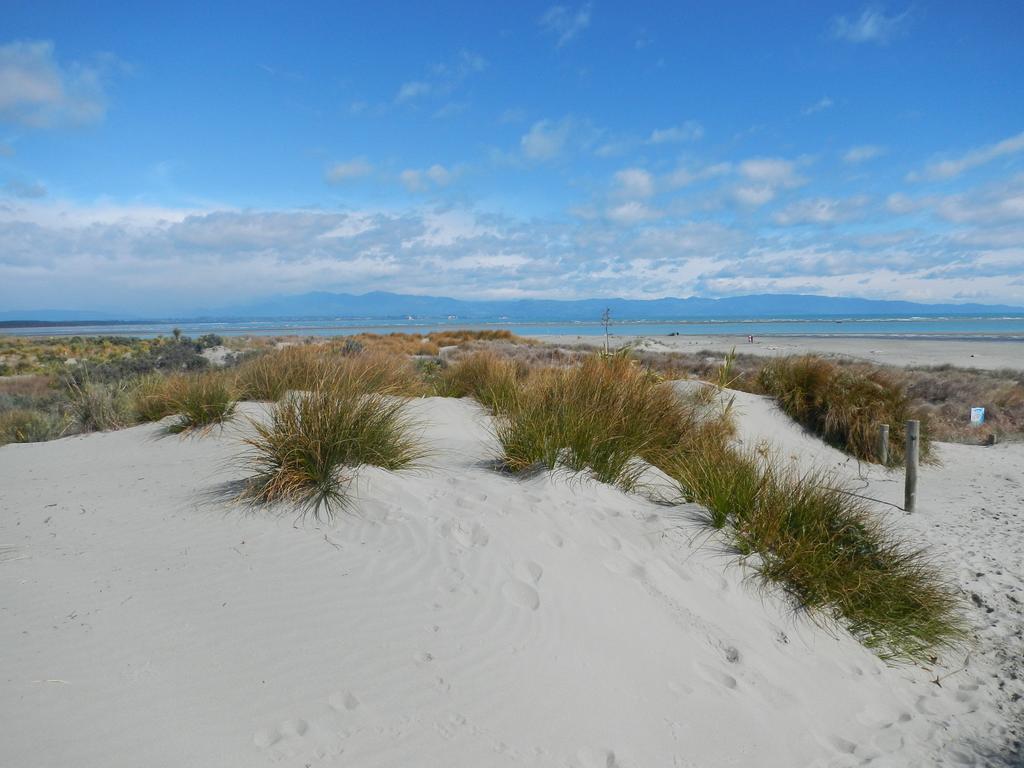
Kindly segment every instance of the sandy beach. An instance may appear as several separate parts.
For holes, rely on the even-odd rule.
[[[780,336],[756,337],[752,345],[745,336],[711,335],[695,336],[686,335],[672,336],[619,335],[612,335],[611,344],[617,348],[628,345],[641,350],[693,352],[704,350],[725,353],[734,348],[740,353],[767,356],[781,356],[810,353],[826,356],[839,356],[882,364],[901,366],[932,366],[949,364],[960,367],[992,370],[1005,369],[1024,369],[1024,340],[1012,337],[1004,340],[974,339],[966,337],[920,338]],[[603,345],[603,337],[572,335],[536,335],[536,340],[555,345],[572,345],[585,344],[596,348]]]
[[[887,665],[843,632],[796,617],[779,594],[759,592],[683,506],[668,506],[600,484],[547,473],[523,480],[499,474],[486,463],[495,453],[485,411],[469,400],[423,398],[413,405],[433,452],[418,472],[396,474],[366,468],[357,481],[355,507],[329,525],[239,510],[215,500],[218,489],[241,475],[234,464],[244,420],[197,438],[160,437],[157,425],[0,448],[0,716],[5,724],[0,764],[13,766],[146,767],[361,766],[548,766],[641,768],[645,766],[874,766],[1011,765],[1020,748],[1024,685],[1019,652],[1024,627],[1024,445],[937,446],[942,465],[922,468],[920,511],[910,517],[879,503],[878,510],[932,552],[963,592],[972,635],[970,647],[926,668]],[[900,502],[901,473],[861,465],[805,434],[764,398],[736,392],[740,439],[752,445],[768,437],[792,461],[830,467],[882,502]],[[244,413],[258,417],[266,406],[244,404]]]

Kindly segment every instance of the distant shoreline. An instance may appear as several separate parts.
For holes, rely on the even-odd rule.
[[[604,330],[600,323],[592,320],[520,320],[502,319],[354,318],[296,317],[259,319],[125,320],[8,320],[0,321],[0,335],[31,337],[54,337],[84,335],[115,335],[141,337],[168,335],[177,327],[186,335],[197,336],[211,333],[226,336],[341,336],[362,333],[426,333],[460,329],[506,329],[523,336],[603,336]],[[617,336],[643,335],[662,338],[705,336],[745,338],[750,335],[766,338],[813,337],[818,338],[869,338],[998,341],[1024,341],[1024,316],[993,314],[976,316],[924,315],[902,316],[881,315],[839,316],[738,317],[620,320],[613,322],[612,333]]]
[[[612,335],[610,341],[613,348],[628,346],[640,352],[675,352],[687,354],[706,352],[718,355],[734,350],[738,353],[767,357],[807,354],[811,353],[897,367],[913,367],[951,365],[963,368],[1024,370],[1024,338],[1001,336],[894,336],[839,334],[828,336],[798,335],[754,335],[753,343],[747,341],[747,336],[727,335],[682,335],[678,336],[628,335]],[[557,335],[530,335],[534,339],[543,343],[564,346],[583,345],[600,349],[604,338],[571,334]]]

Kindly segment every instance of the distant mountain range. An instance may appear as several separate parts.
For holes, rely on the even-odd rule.
[[[898,316],[1024,314],[1024,308],[1001,305],[967,304],[926,304],[911,302],[794,294],[767,294],[719,298],[666,298],[650,300],[620,299],[547,300],[527,299],[492,301],[374,292],[360,295],[324,292],[313,292],[297,295],[272,297],[247,303],[207,309],[177,317],[67,310],[0,311],[0,322],[25,321],[74,322],[145,320],[254,319],[307,318],[340,319],[455,319],[471,321],[596,321],[607,307],[615,320],[671,320],[724,318]]]

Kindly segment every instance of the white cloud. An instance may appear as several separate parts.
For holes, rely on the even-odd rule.
[[[105,203],[78,205],[61,200],[0,201],[0,306],[17,309],[49,305],[179,314],[259,296],[315,290],[363,292],[380,289],[406,293],[436,293],[429,286],[445,285],[445,293],[461,298],[705,295],[804,290],[830,294],[946,300],[970,298],[1024,304],[1024,265],[1019,226],[963,221],[950,236],[935,231],[924,236],[866,239],[870,228],[851,238],[840,229],[809,228],[795,244],[793,234],[699,221],[678,221],[638,201],[626,201],[589,219],[569,221],[513,218],[458,208],[387,211],[161,209]],[[989,191],[1012,213],[1019,193],[1011,186]],[[983,193],[974,201],[980,214],[987,201]]]
[[[843,161],[848,164],[858,164],[880,156],[884,154],[886,150],[882,147],[875,145],[860,145],[851,147],[844,152],[842,156]]]
[[[523,154],[527,159],[541,161],[554,159],[561,155],[564,151],[573,127],[572,121],[566,118],[556,122],[545,119],[534,123],[530,130],[521,137],[520,143]]]
[[[704,180],[723,176],[732,172],[732,166],[728,163],[718,163],[695,169],[681,166],[667,175],[666,182],[670,188],[680,188]]]
[[[888,196],[886,200],[886,206],[887,210],[894,214],[901,215],[915,212],[921,209],[922,205],[920,201],[913,199],[902,193],[893,193]]]
[[[629,201],[613,207],[608,210],[606,216],[612,221],[619,224],[628,225],[636,224],[657,219],[661,214],[644,204],[636,201]]]
[[[56,60],[53,42],[47,41],[21,41],[0,46],[0,121],[36,128],[49,128],[67,125],[84,125],[102,120],[106,111],[106,97],[104,83],[108,71],[119,63],[111,56],[98,56],[91,64],[73,63],[64,66]]]
[[[556,37],[556,44],[559,48],[569,42],[590,25],[592,5],[587,3],[574,10],[558,4],[547,9],[540,19],[539,23],[543,31]]]
[[[776,193],[773,187],[765,185],[760,186],[742,186],[736,187],[733,191],[733,196],[736,201],[746,206],[757,207],[764,205],[774,199]]]
[[[913,181],[922,179],[935,180],[942,180],[955,177],[966,171],[990,162],[996,159],[1024,151],[1024,131],[999,142],[974,149],[957,158],[938,160],[927,165],[922,172],[909,174],[908,179]]]
[[[784,160],[780,158],[753,158],[739,163],[739,173],[748,180],[757,182],[766,186],[792,188],[807,183],[805,179],[797,173],[797,164],[790,160]]]
[[[897,15],[887,16],[880,8],[866,7],[858,18],[852,19],[845,16],[836,17],[832,24],[832,33],[834,37],[854,43],[864,43],[871,42],[879,44],[886,44],[904,31],[909,17],[909,10]]]
[[[1009,179],[992,183],[960,193],[948,195],[929,195],[913,197],[898,193],[889,195],[886,202],[886,209],[893,214],[929,213],[945,221],[957,224],[991,225],[1011,222],[1024,221],[1024,173]]]
[[[401,183],[411,192],[420,192],[425,191],[431,187],[444,187],[454,181],[460,173],[458,169],[451,169],[439,164],[434,164],[425,169],[407,169],[402,171],[399,176]]]
[[[1012,179],[988,185],[968,192],[934,199],[934,210],[942,218],[953,223],[994,224],[1006,222],[1024,221],[1024,173]]]
[[[813,104],[803,108],[802,113],[803,115],[808,116],[828,109],[835,105],[833,101],[830,97],[823,97]]]
[[[463,50],[453,59],[433,65],[426,76],[410,80],[401,84],[394,98],[396,104],[410,103],[429,96],[448,96],[457,90],[467,78],[486,69],[488,62],[480,55],[470,51]]]
[[[704,134],[704,130],[700,123],[690,120],[679,125],[663,129],[655,129],[651,134],[648,141],[653,144],[671,143],[675,143],[699,140]]]
[[[608,158],[619,157],[626,154],[634,148],[635,144],[634,140],[624,139],[618,139],[607,141],[598,146],[593,152],[597,157]]]
[[[614,176],[614,181],[617,187],[617,193],[625,197],[636,198],[647,198],[654,194],[655,188],[653,176],[649,172],[638,168],[628,168],[618,171]]]
[[[337,184],[367,176],[373,172],[373,166],[364,158],[359,157],[345,162],[335,163],[328,168],[325,175],[328,182],[332,184]]]
[[[401,85],[395,97],[396,103],[404,103],[430,93],[433,89],[431,83],[419,80],[405,82]]]
[[[869,200],[865,197],[859,196],[846,199],[818,198],[795,201],[773,215],[774,222],[784,226],[804,224],[812,224],[827,225],[852,220],[861,215]]]

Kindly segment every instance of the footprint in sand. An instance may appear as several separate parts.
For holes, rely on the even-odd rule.
[[[517,576],[525,582],[531,582],[534,584],[538,584],[543,574],[543,568],[537,563],[530,560],[519,562],[515,570]]]
[[[709,682],[728,689],[736,689],[738,685],[736,678],[722,670],[714,666],[700,662],[695,662],[695,667],[699,675]]]
[[[874,746],[882,752],[894,752],[900,749],[903,745],[904,740],[902,734],[897,730],[893,728],[888,728],[876,736],[873,741]]]
[[[360,706],[361,702],[355,695],[348,691],[343,691],[331,695],[328,700],[329,705],[334,709],[340,712],[345,711],[352,711],[356,709]]]
[[[486,529],[480,523],[459,520],[452,523],[448,531],[451,538],[457,543],[466,549],[483,547],[487,545],[489,541],[489,535]]]
[[[482,493],[475,493],[458,496],[455,500],[455,505],[464,509],[478,509],[488,498],[486,494]]]
[[[307,722],[302,719],[292,719],[280,723],[277,727],[258,731],[253,735],[253,744],[262,749],[268,749],[273,748],[275,752],[286,754],[294,754],[301,750],[303,738],[309,727]]]
[[[564,539],[556,533],[548,531],[545,531],[539,534],[540,540],[556,548],[561,548],[564,544]]]
[[[520,607],[536,610],[540,604],[540,598],[537,590],[525,583],[517,579],[513,579],[506,582],[502,587],[502,594],[509,602]]]
[[[581,768],[621,768],[621,764],[617,759],[615,754],[612,750],[586,748],[577,752],[577,758],[580,764]]]

